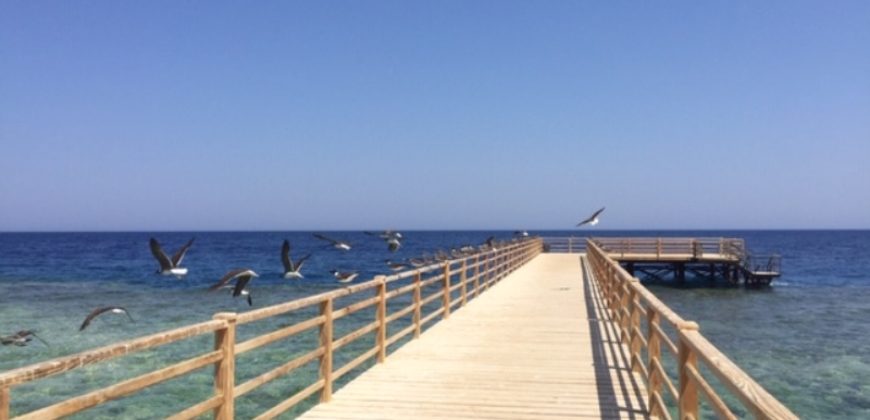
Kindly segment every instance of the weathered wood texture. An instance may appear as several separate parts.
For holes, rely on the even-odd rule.
[[[330,403],[316,406],[301,417],[310,419],[369,418],[373,419],[478,418],[500,419],[617,418],[645,418],[647,396],[640,376],[629,371],[628,347],[616,343],[616,330],[598,303],[593,285],[584,281],[579,255],[540,255],[476,299],[469,300],[466,306],[430,329],[417,340],[412,341],[335,393]]]

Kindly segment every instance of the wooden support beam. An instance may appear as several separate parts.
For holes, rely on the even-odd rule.
[[[319,377],[323,382],[320,399],[321,402],[329,402],[332,398],[333,352],[333,299],[329,298],[320,304],[320,313],[325,319],[324,323],[320,328],[320,346],[325,350],[320,359]]]
[[[214,349],[222,352],[222,357],[220,361],[215,364],[214,383],[215,393],[223,398],[221,404],[215,409],[214,414],[215,420],[232,420],[234,417],[234,408],[235,368],[235,354],[236,328],[238,315],[235,313],[219,313],[214,315],[213,319],[224,321],[227,327],[215,331],[215,342]]]
[[[387,305],[386,289],[387,285],[385,276],[376,276],[375,280],[380,282],[377,288],[378,302],[377,310],[376,314],[378,325],[376,341],[376,346],[378,349],[377,363],[383,363],[386,356],[386,333],[387,329],[386,316],[386,303]]]

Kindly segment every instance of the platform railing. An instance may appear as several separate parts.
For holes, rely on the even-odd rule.
[[[586,237],[575,237],[545,237],[541,238],[543,241],[544,252],[563,253],[582,253],[586,252]]]
[[[212,411],[215,419],[228,420],[234,417],[236,400],[257,388],[312,362],[320,363],[318,379],[255,418],[270,420],[319,392],[321,402],[331,401],[335,381],[372,358],[382,364],[386,359],[387,347],[408,336],[418,338],[426,326],[443,319],[539,254],[543,249],[541,238],[529,238],[499,245],[496,248],[402,272],[284,303],[241,313],[217,313],[212,320],[0,373],[0,420],[10,419],[11,393],[16,386],[144,350],[158,347],[208,333],[214,333],[214,346],[191,358],[119,383],[27,413],[18,414],[14,419],[52,419],[74,414],[112,400],[133,394],[149,387],[208,366],[214,366],[213,396],[168,417],[172,419],[191,419]],[[315,327],[319,329],[318,345],[305,353],[240,384],[235,383],[235,366],[238,356],[277,341],[288,339]],[[237,331],[252,322],[270,319],[317,305],[318,315],[240,342],[236,338]],[[335,352],[372,332],[375,336],[373,346],[354,359],[339,367],[333,365]],[[375,321],[335,338],[336,324],[349,321],[348,315],[369,308],[375,309]],[[387,303],[393,298],[412,293],[411,305],[389,312]],[[392,335],[387,335],[389,323],[407,317],[412,318],[409,326]],[[353,303],[337,307],[336,300],[349,296],[359,296]],[[427,303],[441,302],[435,310],[424,314]],[[423,291],[434,288],[434,292],[424,296]]]
[[[735,419],[740,417],[711,384],[707,370],[734,396],[748,413],[756,418],[771,419],[797,419],[795,415],[729,359],[701,334],[697,323],[684,320],[643,286],[638,279],[632,276],[593,239],[587,245],[587,259],[606,308],[620,332],[620,340],[629,347],[631,368],[645,379],[649,398],[649,415],[669,419],[671,415],[664,396],[669,395],[677,410],[680,419],[700,419],[700,396],[704,397],[710,408],[720,418]],[[663,349],[673,357],[674,364],[664,363],[662,357]],[[676,366],[676,372],[668,373],[666,365]]]
[[[619,258],[634,254],[662,256],[671,255],[689,255],[697,257],[713,254],[740,260],[745,252],[745,244],[743,239],[737,238],[711,237],[686,238],[676,237],[650,237],[646,238],[634,237],[595,237],[590,239],[608,253]]]

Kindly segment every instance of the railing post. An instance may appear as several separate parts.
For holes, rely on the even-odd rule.
[[[330,401],[332,397],[332,388],[333,336],[333,298],[329,297],[320,304],[320,314],[325,317],[324,323],[320,328],[320,344],[324,351],[320,358],[320,369],[319,376],[325,382],[321,391],[320,401],[325,403]]]
[[[657,402],[656,395],[661,395],[662,381],[655,366],[661,364],[661,340],[656,330],[660,323],[660,314],[651,306],[647,308],[647,339],[648,345],[647,349],[648,359],[648,379],[647,383],[649,399],[648,404],[650,416],[662,416],[662,411],[666,409],[665,407],[658,407]]]
[[[475,298],[479,295],[480,289],[479,291],[480,285],[480,275],[481,271],[480,269],[481,261],[480,256],[476,254],[475,257],[475,264],[474,285],[474,289],[473,294]]]
[[[679,419],[698,419],[699,408],[699,404],[697,384],[692,380],[688,373],[689,366],[697,368],[697,357],[685,339],[684,335],[684,331],[698,330],[698,325],[693,322],[687,322],[679,326],[678,362],[679,370]]]
[[[444,310],[443,315],[443,319],[449,318],[450,312],[450,262],[443,264],[443,308]]]
[[[629,302],[630,306],[630,340],[631,362],[632,371],[637,372],[641,372],[640,361],[642,344],[640,334],[640,309],[637,304],[638,294],[636,288],[638,280],[633,278],[628,285],[630,292],[630,298]]]
[[[492,276],[492,263],[493,253],[487,253],[485,258],[485,262],[484,267],[485,268],[483,286],[484,286],[484,290],[488,290],[490,281]]]
[[[378,328],[377,333],[376,344],[378,348],[378,354],[377,359],[378,363],[383,363],[386,356],[386,332],[387,328],[386,321],[386,276],[375,276],[375,281],[379,281],[377,288],[378,300],[377,315]]]
[[[9,420],[11,399],[10,390],[8,387],[0,387],[0,420]]]
[[[656,253],[657,257],[661,257],[662,251],[662,238],[658,237],[660,238],[657,238]]]
[[[214,418],[217,420],[230,420],[234,418],[235,358],[234,350],[236,338],[237,313],[217,313],[212,318],[216,320],[221,320],[226,323],[226,327],[215,331],[215,342],[214,349],[222,352],[222,357],[220,361],[215,364],[214,383],[215,392],[222,396],[222,402],[214,411]]]
[[[461,282],[461,306],[465,306],[467,302],[467,259],[463,259],[462,264],[460,280]]]
[[[414,278],[415,287],[414,290],[413,301],[415,306],[413,316],[413,321],[415,326],[414,335],[415,339],[420,337],[421,333],[421,287],[422,275],[418,270]]]
[[[573,237],[573,236],[568,238],[568,252],[569,254],[572,253]]]

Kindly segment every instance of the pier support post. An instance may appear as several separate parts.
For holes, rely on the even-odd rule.
[[[214,349],[222,352],[222,357],[220,361],[215,364],[214,383],[215,392],[222,396],[222,401],[220,405],[214,409],[214,418],[217,420],[230,420],[234,418],[235,358],[234,350],[236,338],[237,313],[218,313],[212,317],[216,320],[221,320],[226,322],[226,328],[215,330],[215,340]]]
[[[698,386],[690,377],[688,371],[690,368],[697,369],[697,356],[686,341],[683,335],[683,331],[698,331],[698,325],[693,322],[686,322],[679,326],[678,362],[679,370],[679,419],[697,419],[699,414],[699,409]]]
[[[320,365],[319,376],[324,382],[320,398],[320,402],[329,402],[332,397],[332,373],[333,351],[333,299],[329,298],[320,304],[320,314],[325,317],[324,323],[320,328],[320,345],[324,348],[324,352],[320,359]]]

